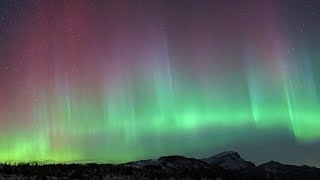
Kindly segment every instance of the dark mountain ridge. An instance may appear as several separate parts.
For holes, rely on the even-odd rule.
[[[157,159],[141,160],[117,165],[109,164],[96,164],[92,163],[88,164],[20,164],[12,165],[4,164],[0,165],[0,179],[100,179],[175,179],[202,179],[225,180],[313,180],[320,180],[320,169],[304,165],[305,166],[286,165],[275,161],[271,161],[257,166],[252,162],[244,160],[237,152],[231,151],[226,151],[208,158],[198,159],[181,156],[164,156]]]

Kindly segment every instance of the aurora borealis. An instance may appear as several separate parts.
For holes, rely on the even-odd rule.
[[[241,153],[257,162],[274,157],[281,157],[284,162],[305,163],[320,166],[320,159],[308,157],[320,151],[320,3],[314,0],[112,0],[0,0],[0,162],[27,162],[31,161],[50,162],[98,162],[117,163],[174,154],[194,156],[207,155],[230,148],[239,149]],[[269,147],[253,148],[260,143]]]

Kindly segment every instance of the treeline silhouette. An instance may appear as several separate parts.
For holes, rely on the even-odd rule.
[[[159,180],[164,179],[168,180],[169,179],[173,180],[178,179],[192,179],[207,180],[211,179],[216,180],[271,180],[275,179],[280,180],[297,180],[302,179],[307,180],[319,179],[320,173],[310,175],[302,173],[303,174],[285,173],[280,175],[274,176],[267,175],[266,171],[262,168],[257,167],[249,169],[245,172],[236,172],[227,170],[219,166],[207,168],[187,169],[168,171],[161,169],[157,166],[150,165],[143,168],[134,168],[123,165],[103,164],[96,164],[92,163],[86,164],[49,164],[27,163],[22,163],[18,164],[0,164],[0,179],[9,179],[9,177],[15,175],[23,176],[24,179],[49,180],[54,178],[57,179],[74,179],[93,180],[116,179],[132,179],[136,180],[151,179],[155,179]]]
[[[96,164],[92,163],[86,164],[49,164],[27,163],[21,163],[19,164],[4,164],[0,165],[0,174],[7,175],[20,175],[26,177],[36,177],[37,180],[43,180],[52,177],[72,179],[90,179],[99,180],[106,179],[106,177],[110,179],[119,177],[117,178],[140,179],[215,179],[220,178],[224,180],[236,178],[236,174],[228,171],[220,167],[210,168],[205,168],[194,170],[165,171],[155,166],[147,166],[143,168],[134,168],[121,165],[105,164]]]

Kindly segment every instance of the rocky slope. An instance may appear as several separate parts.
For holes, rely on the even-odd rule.
[[[157,159],[151,160],[153,159],[147,160],[138,161],[127,163],[124,165],[128,167],[139,168],[152,168],[156,169],[169,171],[182,170],[188,170],[206,168],[210,168],[210,165],[200,160],[192,158],[188,158],[181,156],[165,156]]]
[[[269,162],[261,165],[258,167],[262,169],[265,171],[264,174],[264,178],[269,179],[298,179],[305,180],[320,179],[320,169],[317,168],[304,165],[305,166],[285,165],[275,161],[271,161]]]
[[[228,152],[223,152],[211,157],[207,158],[201,159],[202,161],[206,162],[212,166],[220,166],[226,169],[233,171],[243,171],[249,168],[255,167],[255,164],[251,162],[247,161],[246,161],[240,157],[240,156],[237,152],[231,151],[226,151]]]

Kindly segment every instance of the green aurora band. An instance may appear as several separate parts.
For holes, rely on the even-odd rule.
[[[47,161],[52,162],[72,162],[85,159],[88,155],[84,154],[81,141],[87,137],[99,138],[101,151],[92,161],[123,162],[143,158],[143,149],[138,149],[140,137],[165,134],[179,135],[178,132],[195,133],[206,127],[225,128],[240,128],[252,123],[257,129],[267,129],[271,130],[276,127],[286,128],[291,131],[299,141],[314,141],[320,138],[319,104],[315,101],[316,97],[307,87],[289,91],[289,82],[285,83],[276,90],[265,87],[259,87],[255,85],[254,89],[246,92],[239,87],[232,87],[228,86],[219,90],[216,95],[214,91],[207,94],[194,86],[175,90],[173,95],[169,90],[169,86],[158,82],[153,89],[147,89],[148,85],[140,86],[134,86],[132,92],[137,94],[127,94],[120,91],[109,98],[106,94],[104,98],[98,99],[92,94],[85,97],[77,97],[69,93],[59,93],[50,100],[45,100],[46,95],[41,96],[35,107],[33,117],[39,121],[28,128],[22,127],[11,134],[2,136],[0,140],[0,161],[5,162]],[[48,104],[53,105],[49,109]],[[80,99],[85,99],[82,103]]]

